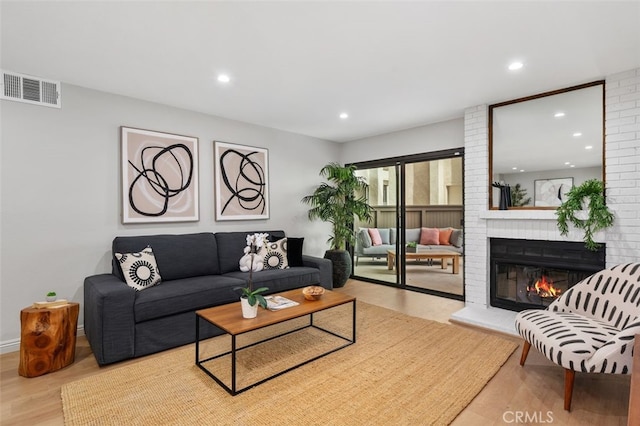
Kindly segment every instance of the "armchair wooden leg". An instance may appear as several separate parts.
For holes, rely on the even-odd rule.
[[[523,347],[520,361],[520,365],[523,366],[525,362],[529,352],[531,345],[532,344],[527,341],[524,341],[524,343]]]
[[[570,411],[574,381],[575,375],[575,371],[569,369],[565,369],[565,382],[564,405],[564,410]]]

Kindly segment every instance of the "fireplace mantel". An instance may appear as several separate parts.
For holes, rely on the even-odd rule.
[[[557,218],[555,214],[556,210],[487,210],[479,212],[479,218],[487,220],[550,220],[555,221]]]

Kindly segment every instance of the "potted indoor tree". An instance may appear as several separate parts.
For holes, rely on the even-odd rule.
[[[614,220],[614,216],[606,205],[604,191],[604,186],[603,182],[597,179],[592,179],[584,182],[580,185],[572,188],[566,195],[566,199],[558,208],[556,212],[558,229],[563,236],[568,234],[570,224],[584,232],[584,240],[586,248],[595,252],[600,246],[593,239],[593,234],[612,225]]]
[[[364,179],[355,174],[356,169],[355,165],[343,166],[337,163],[329,163],[321,169],[320,175],[329,181],[320,184],[311,195],[303,197],[302,202],[311,206],[307,216],[311,220],[317,219],[331,223],[332,227],[332,233],[327,241],[331,248],[325,252],[324,257],[331,260],[333,265],[333,287],[343,287],[350,275],[352,266],[350,254],[346,249],[346,243],[352,244],[356,241],[353,226],[355,217],[362,221],[369,221],[372,216],[372,209],[365,196],[368,186]]]

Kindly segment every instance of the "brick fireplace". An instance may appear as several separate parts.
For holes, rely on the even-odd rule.
[[[490,248],[491,238],[539,241],[582,242],[582,235],[571,230],[568,236],[561,236],[557,228],[554,210],[488,210],[489,189],[488,162],[488,105],[482,105],[465,110],[465,195],[465,258],[464,263],[465,307],[452,315],[451,320],[492,329],[511,334],[517,334],[514,327],[515,311],[491,305],[490,277],[491,269]],[[614,226],[593,236],[596,242],[606,242],[606,266],[638,261],[640,256],[640,68],[605,77],[605,178],[608,204],[615,216]]]

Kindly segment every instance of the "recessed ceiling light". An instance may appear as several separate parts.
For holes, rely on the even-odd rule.
[[[585,146],[586,151],[587,150],[590,150],[594,147],[592,146],[588,145],[590,146]]]
[[[524,172],[526,170],[522,169],[521,168],[520,172]]]
[[[512,170],[516,170],[519,168],[515,167],[512,167]]]
[[[523,68],[523,63],[518,61],[516,61],[509,64],[508,69],[512,71],[518,70],[522,68]]]
[[[560,118],[565,116],[565,113],[563,112],[558,112],[554,114],[555,119],[556,118]]]
[[[344,112],[340,114],[339,117],[340,119],[344,119],[343,120],[348,118],[350,116],[346,113]]]
[[[574,168],[576,166],[572,164],[572,165],[569,166],[572,168]]]
[[[566,165],[570,165],[571,163],[567,161],[568,162],[563,163]]]
[[[576,132],[571,136],[575,137],[579,137],[582,136],[582,133],[580,132]]]
[[[218,75],[217,79],[219,82],[226,83],[230,82],[230,78],[228,75],[224,74],[219,74],[221,75]]]

